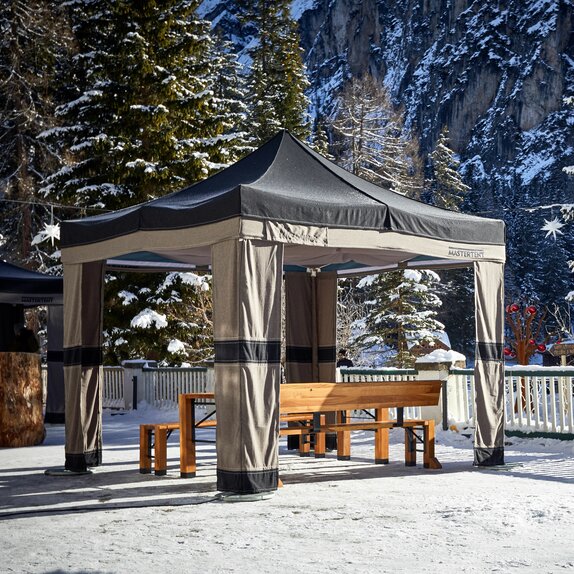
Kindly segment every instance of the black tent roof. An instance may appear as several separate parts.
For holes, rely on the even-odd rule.
[[[0,303],[5,303],[20,304],[28,306],[56,304],[62,304],[63,282],[63,278],[47,275],[29,270],[4,262],[0,262]]]
[[[286,131],[282,131],[261,147],[237,163],[207,179],[182,190],[139,205],[107,214],[66,222],[62,225],[62,247],[85,245],[142,231],[184,229],[241,217],[248,219],[347,229],[367,229],[396,232],[423,237],[462,242],[470,244],[505,245],[503,221],[467,215],[437,208],[403,196],[359,178],[325,159]]]

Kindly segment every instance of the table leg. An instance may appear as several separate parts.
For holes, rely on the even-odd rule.
[[[350,431],[338,431],[337,434],[337,460],[350,460],[351,449],[350,436]],[[350,415],[351,411],[338,411],[337,414],[337,422],[341,423],[345,422],[350,419]]]
[[[140,473],[145,474],[151,473],[152,458],[151,455],[151,435],[152,431],[145,425],[140,425]]]
[[[180,424],[180,476],[183,478],[192,478],[196,476],[196,461],[195,438],[195,399],[190,397],[180,396],[179,406]]]
[[[412,428],[408,427],[404,427],[405,435],[405,466],[416,466],[416,437]]]
[[[438,469],[442,468],[442,466],[435,456],[435,420],[426,420],[424,426],[424,468]]]

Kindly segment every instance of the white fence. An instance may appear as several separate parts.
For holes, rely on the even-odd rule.
[[[535,432],[574,434],[574,369],[557,367],[513,367],[505,369],[505,421],[507,429]],[[176,408],[179,393],[214,392],[213,369],[201,368],[173,368],[141,369],[130,371],[129,376],[138,378],[134,395],[132,380],[127,380],[125,370],[121,367],[104,367],[104,408],[124,408],[136,397],[136,403],[145,400],[148,404],[161,408]],[[447,405],[446,421],[474,426],[474,372],[470,369],[451,369],[445,383],[447,395],[441,406]],[[403,369],[342,369],[338,376],[341,381],[367,382],[374,380],[413,380],[420,376],[415,370]],[[405,408],[405,417],[418,419],[422,416],[420,407]]]
[[[164,368],[142,369],[141,380],[137,379],[137,393],[138,401],[145,400],[148,404],[164,408],[177,407],[179,393],[195,393],[214,392],[213,370],[201,367],[194,368]]]
[[[418,376],[418,372],[413,369],[397,369],[393,368],[379,369],[360,369],[352,368],[338,370],[338,378],[342,382],[360,382],[381,381],[416,380]],[[406,407],[404,410],[404,418],[419,419],[422,418],[421,407]],[[367,417],[366,413],[359,411],[354,411],[353,416],[357,418]],[[389,417],[392,419],[396,418],[396,409],[389,409]]]
[[[517,430],[574,434],[574,408],[573,404],[574,368],[546,367],[514,367],[505,369],[505,399],[504,403],[506,429]],[[454,382],[448,385],[459,392],[449,392],[449,412],[455,420],[472,425],[474,421],[474,375],[471,369],[456,369],[450,372]],[[450,405],[454,399],[455,404]]]

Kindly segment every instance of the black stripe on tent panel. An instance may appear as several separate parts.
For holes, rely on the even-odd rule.
[[[477,342],[476,351],[476,359],[484,361],[503,361],[503,343],[497,343]]]
[[[44,418],[44,422],[47,424],[65,424],[65,413],[51,412],[46,411]]]
[[[278,341],[253,341],[240,340],[236,341],[221,341],[215,342],[215,363],[280,363],[281,351],[281,343]]]
[[[217,468],[217,491],[241,494],[251,494],[272,491],[277,489],[278,485],[278,469],[270,469],[259,471],[227,471]]]
[[[102,452],[100,448],[80,454],[66,453],[65,458],[65,469],[74,472],[86,472],[87,467],[100,466],[102,463]]]
[[[63,352],[64,366],[75,366],[79,365],[83,367],[96,367],[103,364],[103,353],[101,347],[83,347],[79,347],[65,348]]]
[[[293,363],[312,363],[312,347],[287,346],[286,351],[286,361]],[[336,362],[336,346],[330,346],[328,347],[318,347],[318,363],[329,363]]]
[[[504,447],[480,448],[475,446],[474,451],[474,466],[489,466],[504,465]]]
[[[64,359],[64,353],[65,352],[61,351],[48,350],[47,355],[47,362],[63,363]]]

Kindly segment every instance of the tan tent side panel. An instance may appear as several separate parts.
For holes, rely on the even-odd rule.
[[[504,319],[504,267],[502,263],[478,262],[474,265],[475,275],[476,354],[475,363],[475,411],[476,415],[475,448],[475,466],[488,466],[504,464],[504,372],[503,353]]]
[[[100,261],[79,265],[64,265],[64,370],[65,392],[66,444],[66,469],[75,472],[84,472],[88,466],[96,466],[102,463],[102,386],[103,382],[102,349],[103,292],[104,263]]]
[[[214,318],[215,352],[215,388],[217,415],[217,487],[219,491],[246,494],[276,490],[278,481],[279,389],[280,379],[282,247],[265,243],[240,240],[221,243],[213,246]]]

